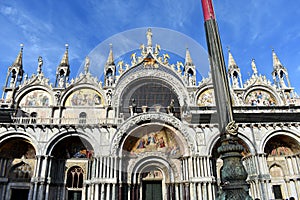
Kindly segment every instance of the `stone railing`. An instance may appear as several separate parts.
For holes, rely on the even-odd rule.
[[[300,112],[300,106],[234,106],[233,108],[233,112],[236,113],[246,113],[244,112],[251,113],[267,113],[265,112],[272,113],[289,113]]]
[[[64,125],[96,125],[115,124],[119,124],[123,122],[123,118],[48,118],[30,117],[13,117],[11,118],[14,124],[21,124],[25,125],[25,124],[50,125],[59,125],[57,124]]]

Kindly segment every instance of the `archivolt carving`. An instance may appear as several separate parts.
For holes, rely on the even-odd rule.
[[[146,114],[140,114],[128,119],[118,130],[113,139],[111,149],[111,154],[113,155],[118,153],[119,147],[122,140],[126,133],[130,132],[131,130],[137,126],[137,124],[140,124],[145,121],[145,122],[150,120],[159,121],[169,124],[181,132],[186,139],[191,153],[194,153],[195,149],[194,148],[194,144],[195,140],[191,137],[187,130],[188,129],[180,120],[173,116],[168,114],[162,113],[148,113]]]
[[[173,170],[173,173],[170,175],[174,177],[170,177],[171,181],[177,180],[179,178],[179,174],[177,170],[176,164],[171,160],[164,154],[163,153],[151,152],[147,152],[141,156],[136,160],[133,161],[128,168],[128,180],[131,180],[132,178],[131,176],[133,175],[134,176],[141,171],[137,171],[140,170],[138,166],[136,166],[140,163],[142,163],[142,165],[144,165],[150,162],[151,163],[153,164],[153,159],[155,159],[157,163],[159,163],[163,165],[169,169],[169,166]],[[135,178],[134,181],[136,181]],[[167,164],[169,165],[168,167]],[[150,158],[152,159],[149,159]]]

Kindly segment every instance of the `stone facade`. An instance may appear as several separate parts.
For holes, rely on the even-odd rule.
[[[104,79],[101,81],[89,72],[89,58],[86,58],[84,72],[70,80],[70,67],[68,57],[68,45],[57,70],[55,83],[51,84],[42,72],[43,58],[39,58],[37,73],[28,78],[24,76],[22,60],[23,46],[14,63],[9,67],[6,82],[4,86],[1,105],[0,144],[0,199],[20,198],[27,199],[111,199],[215,199],[219,189],[223,184],[220,179],[220,170],[223,164],[216,149],[220,146],[212,81],[210,75],[196,84],[196,69],[188,49],[186,51],[185,63],[173,61],[168,54],[161,54],[159,45],[152,47],[152,33],[150,28],[147,32],[147,45],[141,45],[141,49],[131,55],[131,63],[127,64],[123,61],[115,62],[111,48],[104,69]],[[239,142],[244,148],[243,155],[243,163],[248,174],[247,180],[250,185],[250,194],[253,198],[266,199],[287,199],[291,197],[300,199],[300,112],[299,101],[289,81],[287,70],[281,63],[273,50],[273,82],[258,73],[254,59],[252,63],[253,75],[243,83],[240,70],[229,51],[228,72],[235,120],[239,127],[238,132]]]

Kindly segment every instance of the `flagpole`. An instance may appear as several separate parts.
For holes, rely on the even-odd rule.
[[[226,74],[226,69],[218,27],[213,7],[212,0],[202,0],[202,5],[208,50],[215,97],[220,135],[221,145],[218,149],[219,152],[223,161],[223,165],[221,173],[221,187],[218,193],[217,199],[221,200],[248,200],[252,199],[249,195],[249,185],[246,181],[247,177],[247,173],[242,163],[242,153],[244,149],[242,145],[238,143],[238,127],[233,118],[232,103],[229,89],[229,85]]]

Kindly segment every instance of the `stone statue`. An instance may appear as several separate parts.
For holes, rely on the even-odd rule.
[[[170,104],[167,108],[169,114],[174,113],[175,109],[174,104],[174,99],[171,99],[171,100]]]
[[[38,74],[41,73],[42,70],[43,60],[41,56],[39,56],[38,59],[38,67],[37,72]]]
[[[88,56],[85,58],[85,63],[84,70],[85,74],[87,74],[89,70],[90,62],[90,60]]]
[[[258,72],[257,69],[255,62],[254,58],[253,60],[252,58],[251,68],[252,66],[253,74],[256,75],[257,75]]]
[[[112,100],[112,92],[109,90],[106,95],[107,97],[107,102],[108,106],[111,106]]]
[[[169,54],[165,53],[167,54],[163,54],[164,63],[167,64],[168,63],[168,59],[170,59],[170,58]]]
[[[177,62],[176,64],[177,68],[177,72],[180,73],[182,72],[181,67],[183,67],[183,63],[178,61]]]
[[[133,53],[131,56],[131,64],[134,65],[137,63],[136,57],[136,53]]]
[[[155,48],[155,52],[153,53],[158,54],[159,54],[159,53],[161,49],[160,45],[156,44]]]
[[[60,76],[58,85],[60,86],[58,87],[64,87],[64,83],[65,83],[63,74],[62,76]]]
[[[123,61],[119,61],[117,65],[119,68],[119,74],[121,75],[123,72],[123,68],[124,62]]]
[[[136,113],[136,108],[137,106],[135,102],[135,101],[134,97],[131,101],[131,105],[129,107],[131,116],[135,115]]]
[[[148,28],[146,35],[147,39],[147,46],[152,46],[152,33],[151,28]]]

